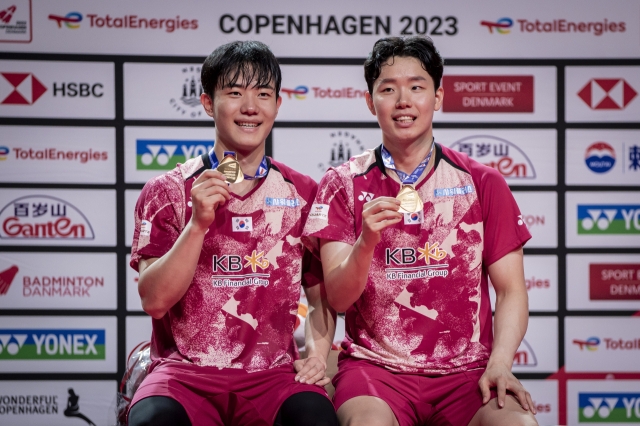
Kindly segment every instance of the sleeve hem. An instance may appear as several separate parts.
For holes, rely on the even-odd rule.
[[[529,234],[528,236],[519,238],[513,241],[509,244],[505,245],[503,249],[495,253],[490,257],[489,257],[484,261],[487,267],[491,265],[499,260],[507,254],[515,250],[520,247],[523,247],[526,243],[531,237]]]

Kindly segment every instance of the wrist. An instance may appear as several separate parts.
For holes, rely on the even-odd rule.
[[[312,358],[314,357],[320,360],[326,368],[327,362],[327,356],[318,352],[314,350],[310,351],[307,351],[307,358]]]
[[[199,237],[204,238],[204,235],[208,232],[209,228],[208,227],[204,228],[197,223],[192,216],[192,217],[183,231],[194,237]]]

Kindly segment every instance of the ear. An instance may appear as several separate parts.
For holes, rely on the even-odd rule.
[[[204,108],[205,112],[211,117],[215,119],[214,114],[213,101],[209,95],[204,93],[200,95],[200,99],[201,103]]]
[[[278,96],[277,100],[276,101],[276,117],[282,102],[282,96]]]
[[[371,113],[375,116],[377,115],[376,112],[372,97],[369,91],[366,91],[365,94],[365,99],[368,107]]]
[[[441,86],[436,90],[435,95],[435,103],[434,110],[437,111],[442,107],[442,105],[444,97],[444,91],[442,86]]]

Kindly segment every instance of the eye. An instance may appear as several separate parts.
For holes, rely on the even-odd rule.
[[[389,93],[393,91],[394,90],[390,87],[386,87],[381,89],[381,92],[385,93]]]

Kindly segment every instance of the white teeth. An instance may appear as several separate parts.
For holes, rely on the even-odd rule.
[[[258,123],[239,122],[238,122],[237,124],[242,127],[258,127]]]
[[[414,121],[414,117],[408,116],[401,116],[394,119],[397,121],[405,122]]]

